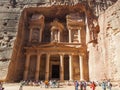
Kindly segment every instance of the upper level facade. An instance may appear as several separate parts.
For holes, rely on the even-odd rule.
[[[65,7],[59,6],[55,7],[55,5],[53,9],[53,7],[48,8],[50,7],[44,8],[40,7],[35,9],[35,8],[28,9],[27,7],[26,12],[26,16],[24,21],[25,23],[24,27],[25,25],[26,29],[25,27],[26,36],[25,34],[27,44],[28,46],[31,45],[38,45],[52,43],[60,43],[68,45],[79,45],[86,44],[86,24],[85,26],[86,17],[85,12],[84,12],[75,6],[70,7],[68,6],[63,6]],[[59,9],[54,9],[57,8]],[[67,10],[64,10],[65,9]]]
[[[33,44],[40,43],[49,43],[53,42],[60,43],[82,43],[82,36],[85,30],[85,28],[84,17],[81,17],[79,13],[73,13],[66,15],[65,20],[61,21],[57,18],[53,18],[53,19],[49,21],[45,21],[46,17],[44,15],[40,14],[33,14],[29,20],[29,29],[28,27],[29,31],[29,43]]]

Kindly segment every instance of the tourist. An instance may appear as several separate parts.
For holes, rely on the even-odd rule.
[[[101,86],[103,90],[106,90],[106,83],[104,82],[102,82]]]
[[[107,88],[110,90],[112,89],[112,85],[110,81],[108,81],[107,84]]]
[[[96,85],[93,81],[90,85],[91,90],[95,90]]]
[[[50,88],[52,88],[53,87],[51,79],[49,82]]]
[[[80,90],[83,90],[83,85],[82,81],[80,81],[79,86],[80,86]]]
[[[79,90],[78,89],[79,84],[78,81],[75,81],[74,86],[75,84],[75,90]]]
[[[0,87],[1,89],[3,85],[1,81],[0,83]]]
[[[0,90],[4,90],[4,88],[0,88]]]
[[[57,81],[53,80],[52,84],[55,89],[56,86],[56,82]]]
[[[19,90],[23,90],[23,85],[20,85],[20,86]]]
[[[3,87],[3,85],[1,81],[0,83],[0,90],[4,90]]]
[[[48,88],[48,84],[49,85],[48,81],[43,82],[45,83],[45,88]]]
[[[83,81],[83,90],[86,90],[87,85],[85,81]]]

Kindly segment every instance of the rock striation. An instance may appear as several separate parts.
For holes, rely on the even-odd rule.
[[[120,47],[119,49],[120,41],[119,43],[120,37],[120,26],[119,28],[120,22],[120,0],[119,1],[110,7],[104,12],[99,16],[98,20],[100,28],[100,31],[98,35],[98,44],[95,45],[91,43],[91,44],[88,45],[89,55],[89,68],[90,78],[93,80],[110,79],[114,81],[119,81],[120,83],[120,75],[119,77],[120,71],[120,66],[119,68],[120,63],[119,58],[120,60],[120,55],[119,57],[120,51]]]
[[[88,30],[90,33],[93,29],[97,30],[97,37],[95,34],[95,38],[89,36],[87,39],[88,39],[87,45],[89,66],[89,79],[91,80],[95,80],[110,79],[114,81],[120,82],[120,75],[119,77],[120,71],[120,66],[119,68],[120,63],[119,58],[120,60],[120,47],[119,49],[120,42],[119,44],[120,38],[120,26],[119,28],[120,22],[120,0],[118,0],[116,3],[116,0],[108,0],[107,4],[104,4],[104,2],[94,2],[92,0],[88,0],[89,2],[87,2],[89,6],[90,10],[88,11],[87,12],[87,17],[88,21],[87,22],[88,26]],[[45,6],[56,5],[60,5],[64,4],[69,5],[73,5],[77,3],[73,2],[75,3],[62,2],[60,3],[52,2],[48,2],[49,0],[4,0],[0,0],[0,71],[1,69],[2,73],[0,73],[0,79],[5,79],[8,71],[8,65],[14,65],[15,63],[15,61],[12,62],[12,64],[8,64],[11,62],[11,57],[12,55],[17,53],[17,51],[12,54],[14,45],[15,42],[16,44],[16,37],[18,30],[18,24],[23,22],[20,21],[21,12],[23,12],[24,8],[31,7]],[[100,30],[96,29],[98,25]],[[11,73],[14,71],[11,67]],[[93,25],[91,29],[91,22],[92,24]],[[92,5],[90,2],[90,1],[92,1]],[[93,13],[92,15],[91,13],[92,11]],[[102,0],[105,1],[107,0]],[[82,0],[84,1],[86,0]],[[98,1],[100,0],[96,0]]]

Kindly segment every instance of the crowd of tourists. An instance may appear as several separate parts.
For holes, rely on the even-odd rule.
[[[74,82],[75,90],[79,90],[77,89],[80,88],[80,90],[86,90],[87,85],[91,90],[96,90],[96,87],[99,86],[103,89],[101,90],[112,90],[112,85],[110,81],[105,81],[101,82],[101,83],[97,81],[98,82],[93,82],[95,81],[91,82],[80,81],[76,81]]]
[[[2,82],[0,82],[0,90],[4,90]]]
[[[28,86],[40,86],[41,88],[45,87],[46,88],[50,87],[51,88],[55,88],[59,87],[59,81],[54,80],[46,81],[35,81],[29,80],[27,81],[21,81],[21,86],[20,84],[21,88],[23,85]]]
[[[75,90],[78,90],[78,88],[81,90],[86,90],[87,86],[88,87],[92,90],[96,90],[97,85],[98,86],[102,88],[102,90],[111,90],[112,86],[111,82],[109,81],[98,82],[97,80],[97,82],[91,81],[93,82],[79,81],[67,81],[63,83],[63,82],[56,81],[56,80],[42,81],[34,81],[30,80],[28,81],[21,81],[20,89],[18,90],[22,90],[22,86],[24,85],[29,86],[40,86],[42,88],[58,88],[62,86],[62,87],[65,86],[71,86],[69,85],[73,86],[74,85],[75,86]]]
[[[62,86],[62,87],[65,86],[73,86],[74,85],[75,86],[75,90],[79,90],[77,89],[82,90],[87,90],[87,87],[91,89],[92,90],[96,90],[97,85],[98,86],[101,87],[101,90],[112,90],[112,82],[111,84],[110,80],[105,80],[102,82],[100,82],[96,81],[98,82],[91,81],[93,82],[79,81],[75,80],[77,81],[70,81],[60,82],[56,80],[42,81],[36,81],[28,80],[26,81],[22,81],[20,82],[20,86],[19,90],[23,90],[23,86],[40,86],[42,88],[58,88]],[[1,83],[0,81],[0,90],[4,90],[3,85],[2,81]]]

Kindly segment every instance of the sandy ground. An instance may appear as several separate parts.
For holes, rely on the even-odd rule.
[[[75,90],[74,87],[75,86],[65,86],[58,88],[42,88],[39,86],[23,86],[23,89],[21,90]],[[13,84],[5,84],[2,86],[6,89],[4,90],[19,90],[20,84],[16,83],[11,83]],[[113,87],[112,90],[120,90],[120,87]],[[102,88],[100,87],[96,87],[96,90],[102,90]],[[87,90],[91,90],[90,87],[87,87]],[[108,90],[108,89],[107,88],[107,90]]]

